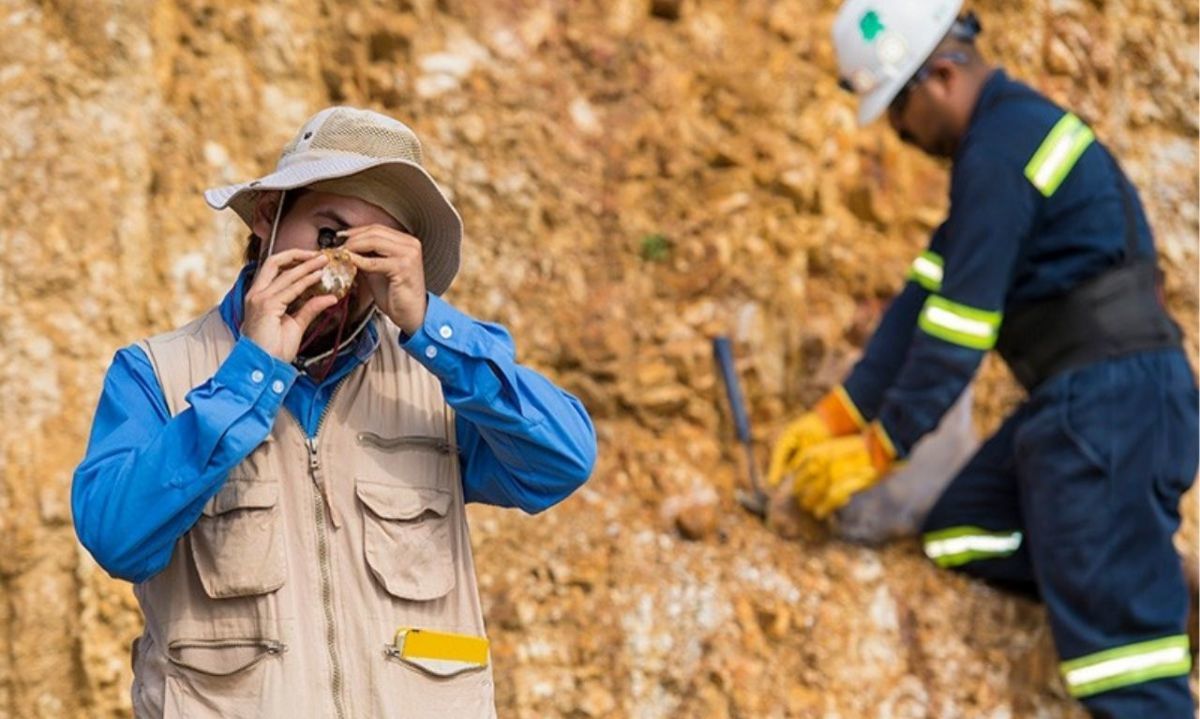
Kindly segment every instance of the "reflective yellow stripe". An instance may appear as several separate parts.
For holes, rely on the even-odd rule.
[[[486,638],[474,636],[411,628],[402,628],[396,632],[393,644],[400,657],[407,659],[417,659],[460,662],[484,667],[488,661],[489,642]]]
[[[1184,634],[1158,639],[1119,647],[1063,662],[1060,667],[1069,691],[1074,697],[1082,697],[1159,678],[1188,675],[1192,666],[1188,639]]]
[[[871,424],[869,429],[878,440],[890,459],[895,459],[898,453],[892,440],[882,425],[878,420]]]
[[[997,558],[1009,556],[1019,548],[1022,540],[1022,533],[1018,531],[991,531],[975,526],[958,526],[935,531],[925,534],[923,540],[925,554],[939,566],[945,568],[960,566],[977,560]]]
[[[944,263],[943,258],[935,252],[925,251],[914,260],[910,268],[908,279],[915,281],[930,292],[940,292],[942,283]]]
[[[918,326],[928,334],[953,344],[980,350],[989,350],[995,345],[1002,319],[1002,313],[978,309],[956,303],[936,295],[931,295],[927,300],[918,320]]]
[[[1044,196],[1049,197],[1058,189],[1085,150],[1094,140],[1094,132],[1073,114],[1067,112],[1051,130],[1025,168],[1025,176]]]

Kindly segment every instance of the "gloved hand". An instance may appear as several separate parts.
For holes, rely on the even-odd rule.
[[[767,477],[767,486],[773,488],[778,486],[786,474],[795,472],[800,457],[808,448],[836,437],[858,433],[867,427],[865,422],[843,387],[839,385],[824,396],[814,408],[787,426],[778,439],[773,449],[771,462]]]
[[[801,508],[822,519],[848,502],[853,495],[874,485],[891,469],[896,457],[896,450],[880,424],[875,421],[860,435],[832,439],[812,447],[805,451],[797,462],[794,490],[796,499]]]

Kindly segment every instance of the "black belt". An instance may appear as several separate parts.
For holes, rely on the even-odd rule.
[[[1124,258],[1120,264],[1080,284],[1062,296],[1036,302],[1007,312],[1000,331],[996,347],[1020,383],[1030,392],[1053,375],[1098,361],[1144,351],[1181,347],[1183,334],[1162,304],[1160,289],[1160,274],[1153,253],[1148,257],[1138,257],[1138,220],[1132,190],[1115,158],[1108,152],[1117,181],[1124,217]]]
[[[996,348],[1026,390],[1031,391],[1053,375],[1094,362],[1139,352],[1181,346],[1182,333],[1159,300],[1159,273],[1152,259],[1125,263],[1083,283],[1064,296],[1031,304],[1007,314],[1001,328]]]

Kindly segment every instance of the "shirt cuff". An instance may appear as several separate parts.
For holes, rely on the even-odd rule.
[[[881,416],[875,421],[883,433],[885,438],[890,442],[893,455],[896,460],[906,460],[912,445],[904,442],[898,435],[898,428],[895,428],[889,417],[885,417],[881,412]]]
[[[476,356],[478,342],[472,334],[477,331],[474,320],[439,297],[429,294],[424,323],[416,332],[407,337],[401,336],[400,346],[436,376],[445,381],[460,364],[455,356]]]
[[[299,373],[295,368],[271,355],[251,340],[244,337],[238,340],[230,354],[222,364],[214,377],[214,382],[268,412],[275,412],[282,404],[283,399],[294,383]]]

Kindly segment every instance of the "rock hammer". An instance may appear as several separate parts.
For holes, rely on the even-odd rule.
[[[752,442],[749,419],[733,357],[732,345],[728,337],[721,336],[713,339],[714,358],[722,377],[735,425],[737,438],[743,445],[746,451],[751,491],[737,490],[735,496],[743,508],[762,518],[766,518],[769,500],[760,483]]]

